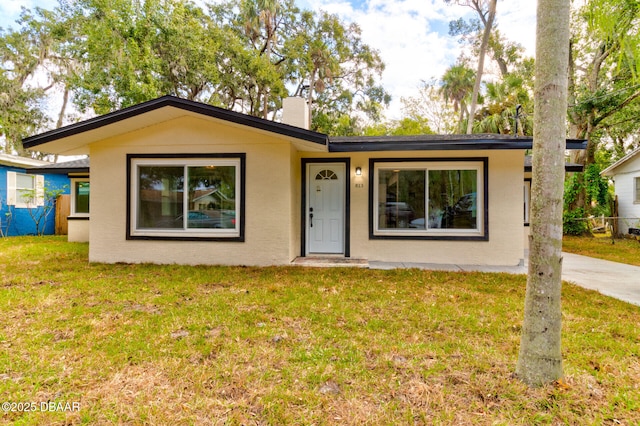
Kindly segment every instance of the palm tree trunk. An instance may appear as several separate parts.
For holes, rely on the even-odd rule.
[[[563,375],[561,347],[561,318],[562,220],[564,175],[565,128],[568,77],[570,0],[539,0],[537,11],[537,33],[535,71],[533,168],[531,208],[531,223],[529,266],[526,290],[524,317],[519,355],[516,368],[516,375],[529,386],[540,386],[560,379]]]
[[[477,104],[478,95],[482,78],[485,57],[494,20],[496,12],[496,6],[497,0],[490,0],[487,20],[485,24],[482,42],[479,53],[477,73],[471,100],[469,116],[466,133],[471,134],[473,130],[474,117]]]

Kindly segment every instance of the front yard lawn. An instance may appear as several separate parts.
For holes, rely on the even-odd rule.
[[[605,235],[599,235],[592,237],[563,236],[563,251],[567,252],[606,260],[640,266],[640,241],[632,239],[617,239],[613,240]]]
[[[640,308],[568,284],[563,288],[564,353],[565,380],[539,389],[529,389],[513,377],[519,345],[526,277],[505,274],[463,273],[410,270],[315,269],[296,267],[208,267],[87,264],[87,245],[68,243],[58,237],[0,239],[0,402],[16,402],[0,415],[0,422],[24,425],[59,424],[376,424],[610,424],[637,425],[640,421]],[[36,412],[19,412],[17,403],[36,403]],[[41,410],[50,407],[67,411]]]

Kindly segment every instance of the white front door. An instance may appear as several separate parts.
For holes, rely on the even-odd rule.
[[[306,213],[307,253],[312,254],[339,254],[344,253],[345,201],[345,164],[337,163],[318,163],[307,165],[307,199]]]

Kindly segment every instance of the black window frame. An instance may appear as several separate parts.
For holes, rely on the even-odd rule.
[[[246,153],[200,153],[196,154],[127,154],[126,209],[126,240],[154,240],[177,241],[202,241],[225,242],[241,242],[245,241],[246,181]],[[236,206],[236,216],[239,222],[237,235],[226,236],[217,234],[213,230],[201,235],[179,235],[179,231],[171,232],[176,235],[135,235],[135,229],[132,229],[133,212],[132,207],[136,201],[138,195],[134,193],[133,189],[134,182],[137,182],[137,174],[134,165],[134,161],[141,160],[176,160],[175,165],[184,165],[191,160],[195,161],[208,159],[217,160],[239,160],[239,175],[240,191],[239,208]]]
[[[369,158],[369,240],[428,240],[451,241],[489,241],[489,196],[488,192],[489,180],[489,161],[488,157],[468,157],[422,158]],[[482,163],[482,209],[481,214],[483,215],[481,225],[482,227],[478,235],[453,235],[442,233],[431,233],[415,231],[414,235],[406,235],[401,232],[394,234],[388,233],[380,234],[375,228],[377,209],[374,192],[377,187],[376,182],[378,175],[376,166],[380,164],[391,163],[466,163]],[[452,234],[456,234],[457,230],[452,230]]]

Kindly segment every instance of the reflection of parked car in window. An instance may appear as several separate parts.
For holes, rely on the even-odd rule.
[[[425,218],[419,218],[412,220],[409,224],[409,228],[420,229],[425,229]]]
[[[235,227],[235,212],[231,211],[211,211],[209,215],[203,211],[188,211],[187,224],[187,228],[208,228],[219,229],[223,228],[227,229]],[[175,220],[176,223],[183,224],[183,216],[179,215]]]
[[[404,228],[408,227],[410,222],[414,217],[414,213],[412,208],[405,202],[387,202],[385,206],[385,211],[387,223],[387,226],[393,228]]]
[[[445,228],[472,229],[476,229],[477,205],[477,194],[475,193],[464,194],[452,207],[447,207],[442,220],[442,227]]]
[[[222,220],[218,217],[214,218],[201,211],[189,211],[187,219],[187,228],[222,228]],[[183,215],[176,217],[176,222],[183,222]]]

